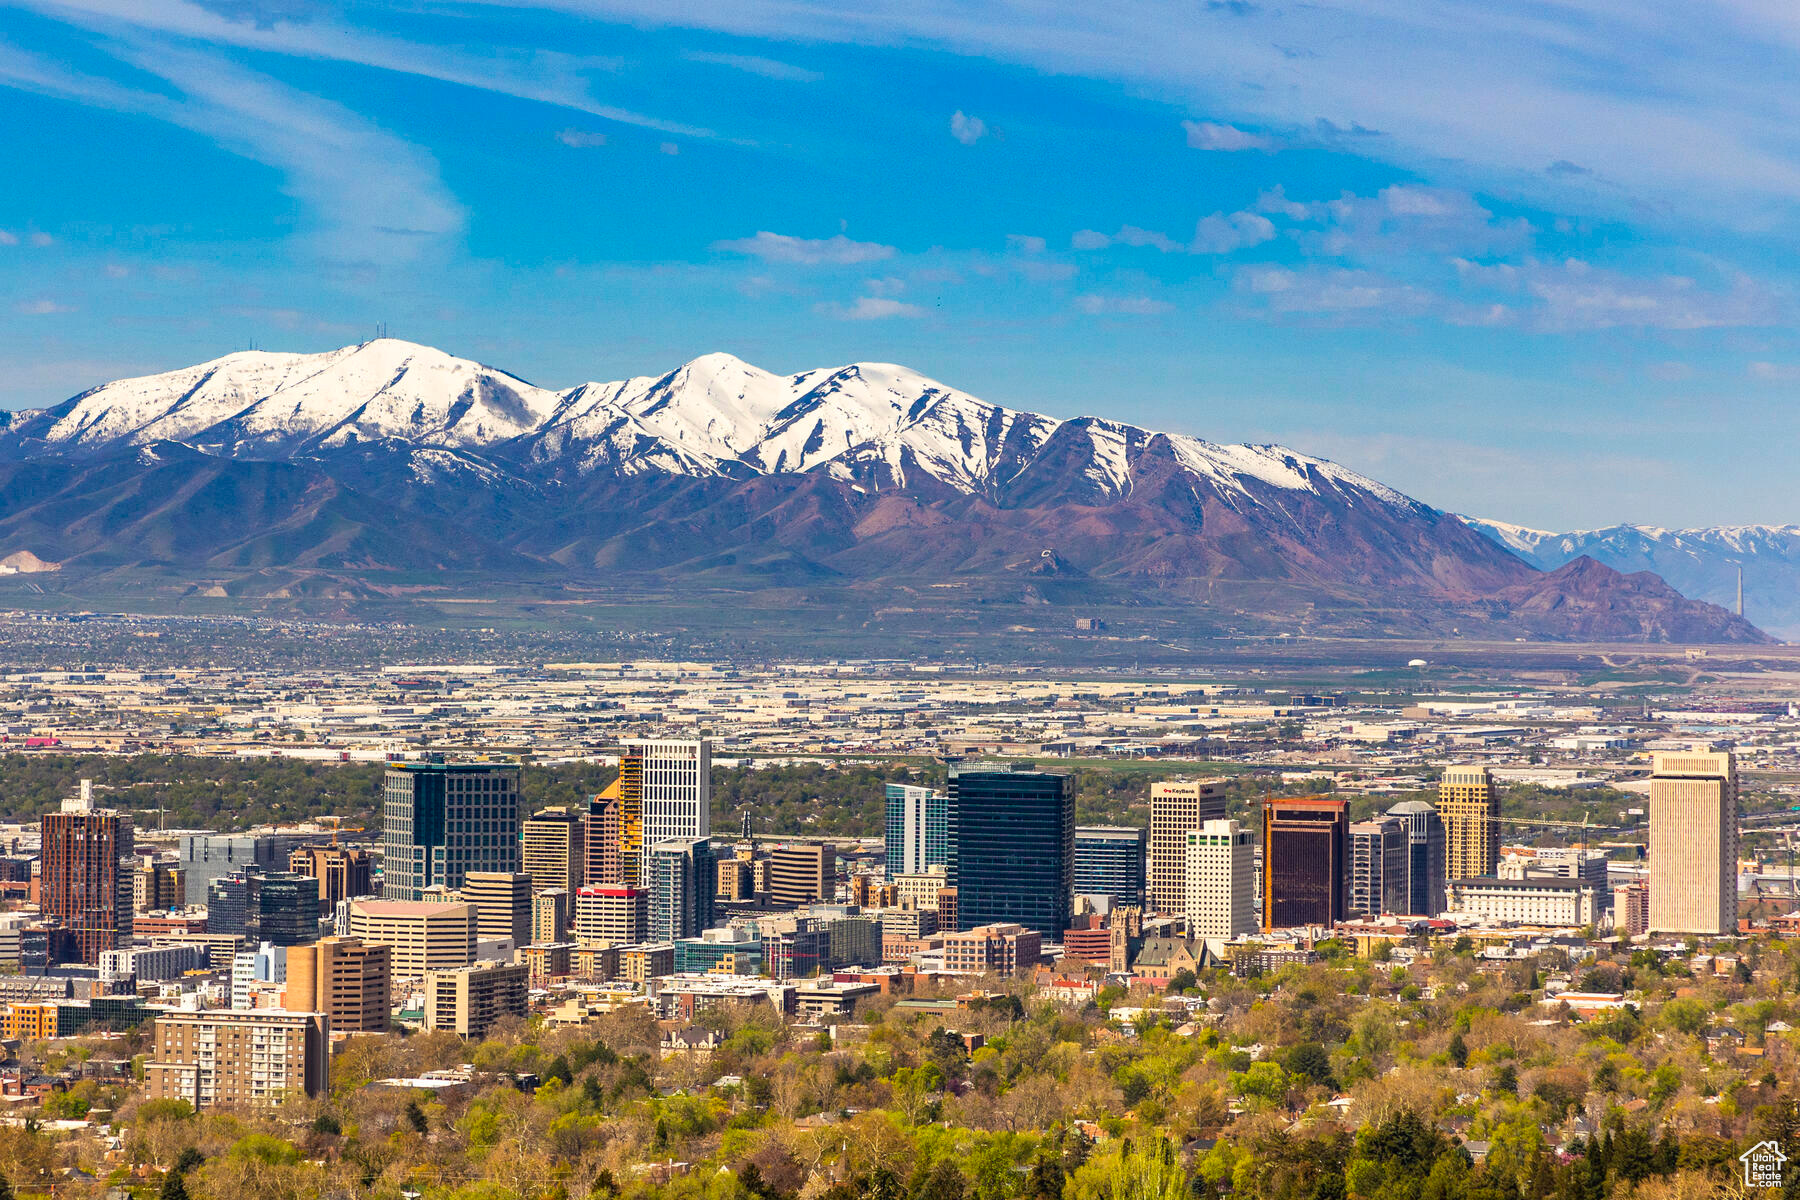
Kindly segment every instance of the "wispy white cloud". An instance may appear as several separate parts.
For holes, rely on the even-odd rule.
[[[1266,217],[1249,211],[1242,211],[1230,214],[1216,213],[1199,220],[1191,247],[1194,253],[1225,254],[1272,240],[1276,235],[1275,225]]]
[[[1482,291],[1513,297],[1498,324],[1515,325],[1533,332],[1562,333],[1618,328],[1681,331],[1769,326],[1793,319],[1792,298],[1747,275],[1733,273],[1710,283],[1694,276],[1666,274],[1650,276],[1631,275],[1572,258],[1554,261],[1528,259],[1520,263],[1453,260],[1459,280],[1467,286],[1471,297]]]
[[[316,252],[328,258],[386,262],[414,259],[432,240],[461,231],[465,211],[443,184],[432,156],[341,106],[291,88],[214,56],[169,45],[114,42],[107,47],[131,67],[162,79],[178,96],[127,87],[16,51],[0,51],[0,83],[120,111],[143,114],[208,136],[229,152],[275,167],[282,175],[282,190],[300,202],[306,212],[305,232]]]
[[[1265,217],[1254,212],[1243,211],[1229,214],[1217,213],[1201,219],[1197,224],[1194,239],[1184,242],[1160,232],[1126,225],[1111,235],[1090,229],[1078,230],[1071,238],[1071,248],[1083,251],[1103,250],[1113,246],[1154,249],[1164,253],[1222,254],[1268,241],[1276,236],[1276,227]]]
[[[22,315],[39,316],[70,313],[76,311],[74,307],[48,298],[41,298],[18,303],[14,310]]]
[[[607,136],[601,132],[571,128],[566,128],[556,132],[556,140],[566,146],[573,148],[593,148],[607,145]]]
[[[1438,306],[1431,290],[1382,276],[1374,272],[1317,266],[1296,269],[1272,265],[1254,265],[1239,270],[1234,277],[1235,287],[1259,299],[1270,312],[1374,320],[1420,316]]]
[[[1040,236],[1030,235],[1009,234],[1006,239],[1008,248],[1023,254],[1035,255],[1044,253],[1047,248],[1046,239]]]
[[[1266,137],[1248,132],[1228,124],[1206,121],[1186,120],[1182,122],[1188,146],[1202,150],[1232,152],[1269,149],[1273,143]]]
[[[923,308],[888,297],[876,296],[862,296],[848,306],[825,304],[816,307],[819,312],[845,320],[876,320],[896,318],[920,318],[926,314]]]
[[[149,32],[203,44],[240,47],[286,56],[353,63],[554,105],[611,122],[700,139],[719,138],[716,131],[607,103],[595,97],[593,75],[616,70],[618,61],[540,49],[513,51],[500,47],[483,54],[452,44],[399,38],[356,26],[339,5],[301,0],[215,0],[209,5],[186,0],[17,0],[22,5],[58,19],[114,35]]]
[[[689,51],[682,56],[691,61],[723,66],[750,74],[781,81],[811,83],[825,78],[822,73],[761,56],[710,52]]]
[[[1346,192],[1333,200],[1301,205],[1287,198],[1285,192],[1264,192],[1258,207],[1322,225],[1296,234],[1303,248],[1321,255],[1395,258],[1412,254],[1489,254],[1501,251],[1517,251],[1528,247],[1536,231],[1524,218],[1499,219],[1472,195],[1463,190],[1415,185],[1393,185],[1369,197]]]
[[[1091,315],[1156,315],[1172,311],[1173,305],[1165,301],[1142,295],[1122,295],[1082,294],[1074,298],[1074,305],[1079,311]]]
[[[1079,230],[1072,236],[1071,243],[1076,250],[1100,250],[1116,245],[1138,248],[1151,248],[1166,253],[1182,252],[1188,247],[1163,233],[1126,225],[1111,235],[1092,230]]]
[[[1284,186],[1279,183],[1260,193],[1254,207],[1255,211],[1280,215],[1295,221],[1307,219],[1313,209],[1309,205],[1294,201],[1287,197]]]
[[[809,239],[759,230],[752,237],[715,241],[711,249],[761,258],[767,261],[809,266],[847,266],[885,260],[897,254],[895,247],[876,243],[855,241],[841,234],[821,239]]]
[[[949,126],[952,137],[965,146],[971,146],[988,134],[988,127],[981,118],[968,115],[958,109],[951,116]]]
[[[1496,5],[1482,0],[1320,0],[1302,7],[1245,4],[1214,10],[1175,0],[1107,5],[1084,0],[1036,0],[1023,19],[1015,6],[944,7],[897,0],[830,6],[763,0],[717,5],[646,0],[533,0],[569,12],[812,42],[928,46],[1059,73],[1117,80],[1210,114],[1210,124],[1303,132],[1416,168],[1436,170],[1449,162],[1546,196],[1567,196],[1587,178],[1545,172],[1546,163],[1575,163],[1625,189],[1611,196],[1584,195],[1618,213],[1649,197],[1663,214],[1715,224],[1762,226],[1770,211],[1791,212],[1800,193],[1800,150],[1790,133],[1800,122],[1800,95],[1788,85],[1800,67],[1800,12],[1790,6],[1706,0],[1683,6],[1621,5],[1611,0],[1569,0],[1553,6]]]

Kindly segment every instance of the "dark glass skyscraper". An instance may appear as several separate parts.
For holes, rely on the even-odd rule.
[[[1263,890],[1262,925],[1266,930],[1310,925],[1329,926],[1346,919],[1349,847],[1347,802],[1323,797],[1268,799],[1263,806]]]
[[[1401,821],[1407,829],[1407,863],[1406,914],[1436,917],[1446,910],[1447,846],[1446,826],[1437,809],[1423,801],[1407,801],[1395,805],[1388,810],[1387,816]]]
[[[1106,895],[1114,906],[1140,906],[1144,903],[1147,839],[1147,831],[1143,828],[1107,826],[1078,826],[1075,831],[1074,852],[1074,895]]]
[[[282,871],[290,868],[293,851],[317,842],[318,834],[291,833],[199,833],[182,835],[180,839],[181,864],[185,874],[185,904],[208,905],[212,881],[228,875],[250,871]]]
[[[1413,911],[1408,907],[1408,838],[1405,824],[1397,818],[1389,817],[1384,819],[1352,823],[1349,828],[1350,846],[1350,876],[1347,902],[1350,913],[1369,917]]]
[[[1015,922],[1055,938],[1069,926],[1074,878],[1074,787],[1070,776],[1040,772],[1023,765],[1010,770],[972,769],[952,763],[947,788],[949,836],[948,885],[957,890],[958,929],[965,930],[996,922]]]
[[[713,924],[717,882],[716,863],[710,840],[703,838],[690,841],[664,842],[651,847],[648,856],[649,891],[648,938],[655,942],[671,942],[681,938],[697,937]]]
[[[293,946],[311,943],[319,938],[318,884],[313,878],[298,873],[249,871],[215,878],[208,887],[208,932],[241,935],[251,947],[266,941],[277,946]]]
[[[383,899],[418,902],[426,888],[438,885],[458,890],[469,871],[515,873],[521,869],[521,829],[524,816],[518,766],[489,763],[390,763],[383,784]]]

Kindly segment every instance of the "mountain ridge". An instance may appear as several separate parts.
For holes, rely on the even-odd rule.
[[[1735,606],[1741,568],[1745,609],[1761,626],[1787,638],[1800,638],[1800,524],[1754,524],[1675,528],[1630,523],[1564,532],[1547,531],[1483,518],[1463,517],[1463,521],[1543,570],[1552,570],[1583,554],[1626,572],[1652,570],[1686,595],[1728,608]]]
[[[998,485],[1066,427],[1093,443],[1088,475],[1099,490],[1118,497],[1129,490],[1129,443],[1167,437],[1186,467],[1226,485],[1244,475],[1276,486],[1303,489],[1314,472],[1398,502],[1408,499],[1393,489],[1332,462],[1277,445],[1219,444],[1090,415],[1064,420],[990,404],[896,364],[867,362],[776,376],[723,352],[703,355],[662,375],[547,390],[497,368],[396,339],[379,339],[316,355],[244,351],[178,370],[105,383],[52,408],[15,412],[0,431],[0,454],[80,453],[169,440],[228,457],[287,458],[393,438],[438,449],[490,451],[537,464],[571,463],[583,474],[610,465],[626,474],[654,468],[677,474],[774,474],[825,469],[873,486],[914,486],[911,467],[963,493]]]
[[[1544,572],[1463,521],[1336,463],[1277,445],[1224,445],[1091,415],[1060,419],[988,403],[899,365],[867,362],[776,376],[724,353],[703,356],[663,374],[554,390],[432,348],[384,339],[315,355],[243,352],[182,369],[108,383],[0,424],[0,552],[25,549],[73,570],[176,570],[215,579],[235,571],[451,572],[532,578],[701,580],[751,591],[821,582],[875,596],[892,587],[974,583],[1017,604],[1081,604],[1097,598],[1200,615],[1231,628],[1387,634],[1479,624],[1503,635],[1754,642],[1767,635],[1725,612],[1615,572]]]

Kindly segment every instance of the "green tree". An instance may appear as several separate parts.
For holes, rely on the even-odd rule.
[[[963,1200],[966,1190],[966,1184],[963,1174],[950,1159],[941,1159],[928,1171],[914,1191],[912,1200]]]
[[[1288,1051],[1286,1065],[1289,1071],[1317,1085],[1335,1089],[1337,1085],[1332,1069],[1329,1054],[1320,1043],[1308,1041],[1296,1044]]]
[[[1074,1172],[1063,1194],[1067,1200],[1190,1200],[1193,1193],[1193,1180],[1170,1144],[1159,1138],[1135,1144],[1129,1139],[1122,1139],[1118,1146],[1096,1156]]]

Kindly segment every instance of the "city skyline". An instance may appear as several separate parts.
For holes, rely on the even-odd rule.
[[[32,0],[0,16],[0,108],[15,154],[15,185],[0,203],[0,406],[42,407],[111,378],[166,369],[249,345],[316,352],[388,329],[559,386],[657,371],[716,350],[787,371],[860,360],[897,361],[995,402],[1065,417],[1089,413],[1221,441],[1279,441],[1354,467],[1441,508],[1559,530],[1633,521],[1676,526],[1792,520],[1782,466],[1798,447],[1784,410],[1800,372],[1786,254],[1794,167],[1780,82],[1793,66],[1790,18],[1720,8],[1699,39],[1669,17],[1569,6],[1527,21],[1466,4],[1430,17],[1398,6],[1274,10],[1252,5],[964,11],[953,21],[885,4],[814,17],[759,3],[720,13],[616,3],[458,4],[453,23],[330,3]],[[1731,490],[1668,490],[1660,480],[1681,469],[1732,471]]]

